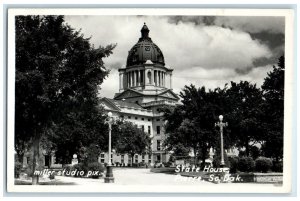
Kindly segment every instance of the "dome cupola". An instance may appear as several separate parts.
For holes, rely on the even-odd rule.
[[[127,59],[127,63],[126,67],[130,67],[131,66],[144,64],[147,60],[151,60],[152,63],[158,65],[164,66],[165,64],[164,57],[162,52],[158,46],[154,43],[152,41],[150,37],[149,38],[149,33],[150,31],[145,23],[144,24],[141,30],[141,38],[139,38],[138,42],[133,46],[129,52]]]

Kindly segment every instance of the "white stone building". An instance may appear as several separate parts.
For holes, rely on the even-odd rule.
[[[159,47],[155,44],[149,36],[149,30],[145,23],[141,30],[141,36],[136,44],[131,49],[128,54],[126,68],[119,68],[119,92],[115,94],[114,99],[106,98],[102,98],[101,103],[107,112],[112,112],[114,118],[120,118],[132,122],[145,131],[149,133],[152,139],[152,154],[140,155],[135,155],[133,163],[145,162],[153,164],[157,161],[162,162],[168,162],[169,158],[169,154],[162,150],[162,143],[165,138],[164,124],[163,117],[163,113],[158,112],[158,108],[165,105],[175,106],[178,104],[179,98],[172,90],[172,73],[173,69],[166,67],[163,54]],[[130,159],[126,154],[122,155],[118,155],[114,153],[111,161],[114,163],[118,162],[127,164],[131,162]],[[108,162],[108,153],[101,153],[99,159],[100,163]]]

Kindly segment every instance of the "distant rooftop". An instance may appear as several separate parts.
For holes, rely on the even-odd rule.
[[[145,109],[139,105],[139,104],[127,102],[128,101],[119,100],[111,99],[107,98],[108,100],[112,102],[116,105],[122,107],[128,107],[138,109]]]

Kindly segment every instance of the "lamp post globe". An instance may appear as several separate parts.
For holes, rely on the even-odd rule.
[[[225,166],[224,157],[224,152],[223,147],[224,149],[223,140],[223,128],[227,126],[227,123],[223,123],[223,115],[219,115],[219,119],[220,121],[216,123],[215,122],[215,126],[218,126],[220,129],[220,138],[221,142],[220,145],[221,143],[220,149],[221,147],[221,161],[220,166],[223,167]]]
[[[114,183],[114,179],[112,170],[111,155],[111,135],[113,119],[112,114],[111,112],[108,112],[108,120],[107,122],[109,126],[109,136],[108,153],[108,162],[107,166],[106,177],[104,178],[104,182],[107,183]]]

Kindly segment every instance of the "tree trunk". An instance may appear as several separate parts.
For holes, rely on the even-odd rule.
[[[134,155],[131,154],[131,168],[133,165],[133,161]]]
[[[248,137],[245,143],[246,152],[246,156],[249,157],[250,154],[249,145]]]
[[[195,147],[193,148],[194,152],[194,164],[196,167],[197,163],[197,151]]]
[[[33,142],[33,156],[32,173],[32,185],[38,185],[39,180],[39,176],[38,174],[36,175],[34,174],[36,170],[39,170],[39,141],[40,141],[38,137],[35,137],[35,138]]]
[[[202,157],[201,155],[202,159],[201,168],[203,170],[205,166],[206,154],[206,149],[208,148],[205,147],[203,148],[202,149]]]

